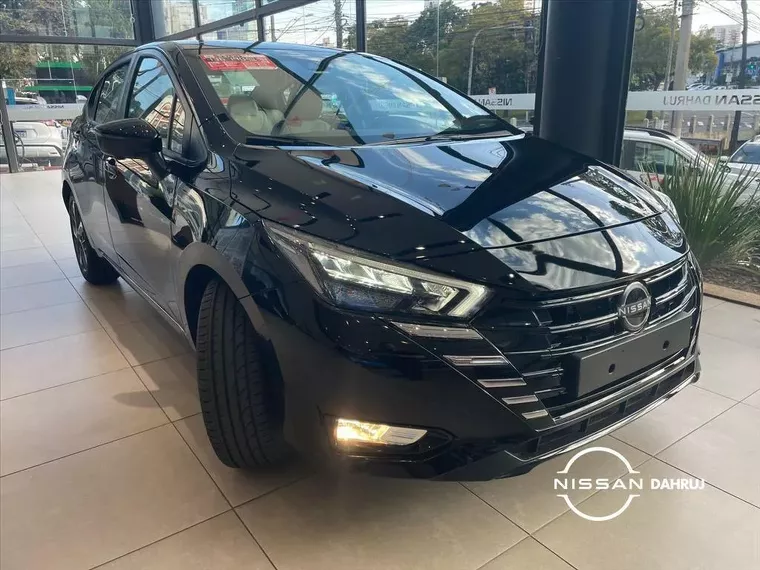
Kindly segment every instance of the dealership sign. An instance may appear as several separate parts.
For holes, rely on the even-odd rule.
[[[62,103],[64,104],[22,105],[8,105],[8,113],[10,121],[27,121],[56,120],[73,119],[82,113],[83,103]]]
[[[738,90],[740,89],[722,90],[717,90],[630,92],[628,94],[626,109],[630,111],[640,110],[665,111],[749,111],[753,110],[760,111],[760,90],[751,89]],[[535,106],[535,94],[490,94],[470,96],[485,107],[495,110],[533,110]]]

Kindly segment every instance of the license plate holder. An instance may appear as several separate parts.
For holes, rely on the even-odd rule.
[[[686,316],[675,322],[645,333],[640,333],[621,343],[601,350],[573,355],[571,364],[568,368],[571,373],[576,397],[580,397],[621,379],[645,367],[649,364],[659,361],[678,353],[688,346],[690,340],[691,316]]]

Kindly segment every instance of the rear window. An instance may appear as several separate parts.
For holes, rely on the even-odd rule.
[[[282,47],[261,52],[224,48],[207,48],[189,55],[202,75],[207,78],[210,90],[224,107],[228,116],[252,138],[274,137],[293,141],[335,145],[352,145],[405,140],[421,137],[459,135],[520,134],[501,119],[452,89],[412,69],[383,58],[364,54]]]

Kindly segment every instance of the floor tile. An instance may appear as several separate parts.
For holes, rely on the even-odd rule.
[[[734,405],[735,401],[730,399],[694,386],[689,386],[654,410],[635,421],[614,432],[613,436],[651,455],[658,453]]]
[[[99,567],[99,570],[275,570],[236,515],[231,511],[216,517],[142,549]]]
[[[70,236],[67,240],[56,243],[45,244],[45,248],[51,257],[56,260],[62,260],[75,258],[76,253]]]
[[[756,570],[760,565],[760,552],[757,533],[760,526],[760,510],[713,487],[707,486],[703,490],[683,491],[644,490],[633,501],[626,511],[615,519],[603,522],[586,521],[570,511],[537,532],[535,538],[576,568],[584,570]],[[628,491],[599,491],[579,506],[583,512],[598,515],[613,513],[624,504]],[[641,477],[673,478],[688,476],[684,473],[653,459],[639,468]]]
[[[10,348],[32,343],[80,333],[101,328],[100,324],[83,302],[78,302],[7,314],[0,316],[0,349]]]
[[[4,269],[10,267],[40,263],[52,261],[52,258],[44,247],[37,247],[33,248],[13,250],[0,252],[0,268]]]
[[[85,297],[85,302],[104,327],[113,327],[128,323],[157,317],[156,310],[136,292],[127,292],[121,295],[116,294],[109,290],[107,294]]]
[[[167,415],[173,421],[196,414],[201,411],[199,402],[196,375],[196,364],[194,352],[179,356],[161,360],[134,368],[137,374]]]
[[[68,277],[68,280],[82,298],[86,300],[93,299],[97,300],[102,299],[107,299],[120,298],[129,293],[134,293],[134,291],[123,279],[119,279],[113,283],[108,285],[93,285],[86,281],[81,275],[72,277]]]
[[[107,329],[108,333],[123,353],[129,362],[133,366],[190,352],[191,348],[187,342],[173,329],[159,317],[151,319],[119,325]]]
[[[113,342],[102,329],[72,336],[65,337],[6,350],[0,352],[0,399],[5,399],[125,368],[129,366],[126,360]]]
[[[305,477],[308,473],[307,469],[301,464],[296,464],[270,469],[245,470],[230,468],[221,463],[216,456],[207,437],[202,416],[198,415],[180,421],[175,424],[182,436],[203,464],[206,469],[229,501],[233,506],[237,506]]]
[[[571,566],[534,539],[529,536],[483,567],[482,570],[574,570]]]
[[[713,308],[725,302],[725,300],[714,297],[706,296],[706,294],[703,298],[703,310],[708,310]]]
[[[469,482],[465,485],[478,496],[525,530],[531,533],[568,510],[565,500],[558,497],[554,487],[554,479],[557,473],[565,467],[572,454],[565,454],[539,465],[527,474],[515,477],[485,482]],[[617,477],[625,472],[624,466],[612,455],[605,453],[591,453],[580,458],[575,464],[574,469],[584,477]],[[648,459],[647,455],[607,435],[585,447],[607,447],[622,453],[634,467]],[[580,501],[588,497],[593,492],[588,490],[575,490],[567,492],[572,501]]]
[[[704,313],[702,318],[701,331],[720,337],[730,339],[755,348],[760,348],[760,310],[737,304],[727,302]]]
[[[0,566],[5,570],[53,569],[60,570],[91,568],[154,542],[225,511],[229,506],[173,427],[168,425],[5,477],[0,482]]]
[[[14,287],[19,286],[49,281],[59,280],[65,277],[58,265],[54,261],[37,263],[4,268],[0,272],[0,288]]]
[[[395,569],[477,569],[526,536],[522,531],[457,483],[419,481],[351,476],[339,477],[334,475],[307,479],[251,502],[237,509],[243,520],[278,570]]]
[[[743,401],[744,404],[760,408],[760,390],[759,390]]]
[[[5,475],[155,427],[169,422],[131,368],[119,371],[0,402],[0,475]]]
[[[4,233],[0,234],[0,252],[6,252],[31,248],[42,247],[43,243],[39,240],[31,230],[27,232]]]
[[[0,291],[0,314],[5,314],[56,305],[79,302],[80,298],[76,291],[66,279],[56,280],[4,289]]]
[[[697,386],[736,400],[740,401],[760,388],[760,349],[754,351],[746,345],[735,341],[714,336],[703,332],[700,336],[699,343],[701,350],[700,360],[702,367],[702,373]]]
[[[755,505],[760,506],[760,410],[740,403],[658,455],[664,461],[697,477],[701,477],[710,483]]]
[[[76,258],[67,258],[63,259],[58,259],[54,261],[66,277],[71,277],[73,278],[82,277],[81,271],[79,268]]]

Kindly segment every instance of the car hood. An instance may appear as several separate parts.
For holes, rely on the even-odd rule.
[[[598,253],[598,239],[607,243],[614,232],[621,235],[619,247],[651,248],[654,237],[642,240],[642,236],[676,232],[678,237],[669,236],[674,255],[655,254],[655,265],[669,262],[682,253],[683,239],[675,223],[663,211],[662,204],[649,192],[597,161],[537,138],[518,136],[508,138],[383,145],[328,149],[320,148],[283,149],[238,147],[232,175],[232,197],[259,216],[344,245],[471,279],[503,282],[506,265],[520,275],[520,284],[547,289],[589,285],[599,281],[566,276],[553,283],[530,278],[523,252],[539,246],[573,250],[565,244],[577,243],[576,249],[589,249],[578,263],[587,263]],[[652,268],[652,261],[618,266],[616,274]],[[613,278],[613,273],[605,270],[602,280]],[[583,237],[602,232],[602,237]]]

